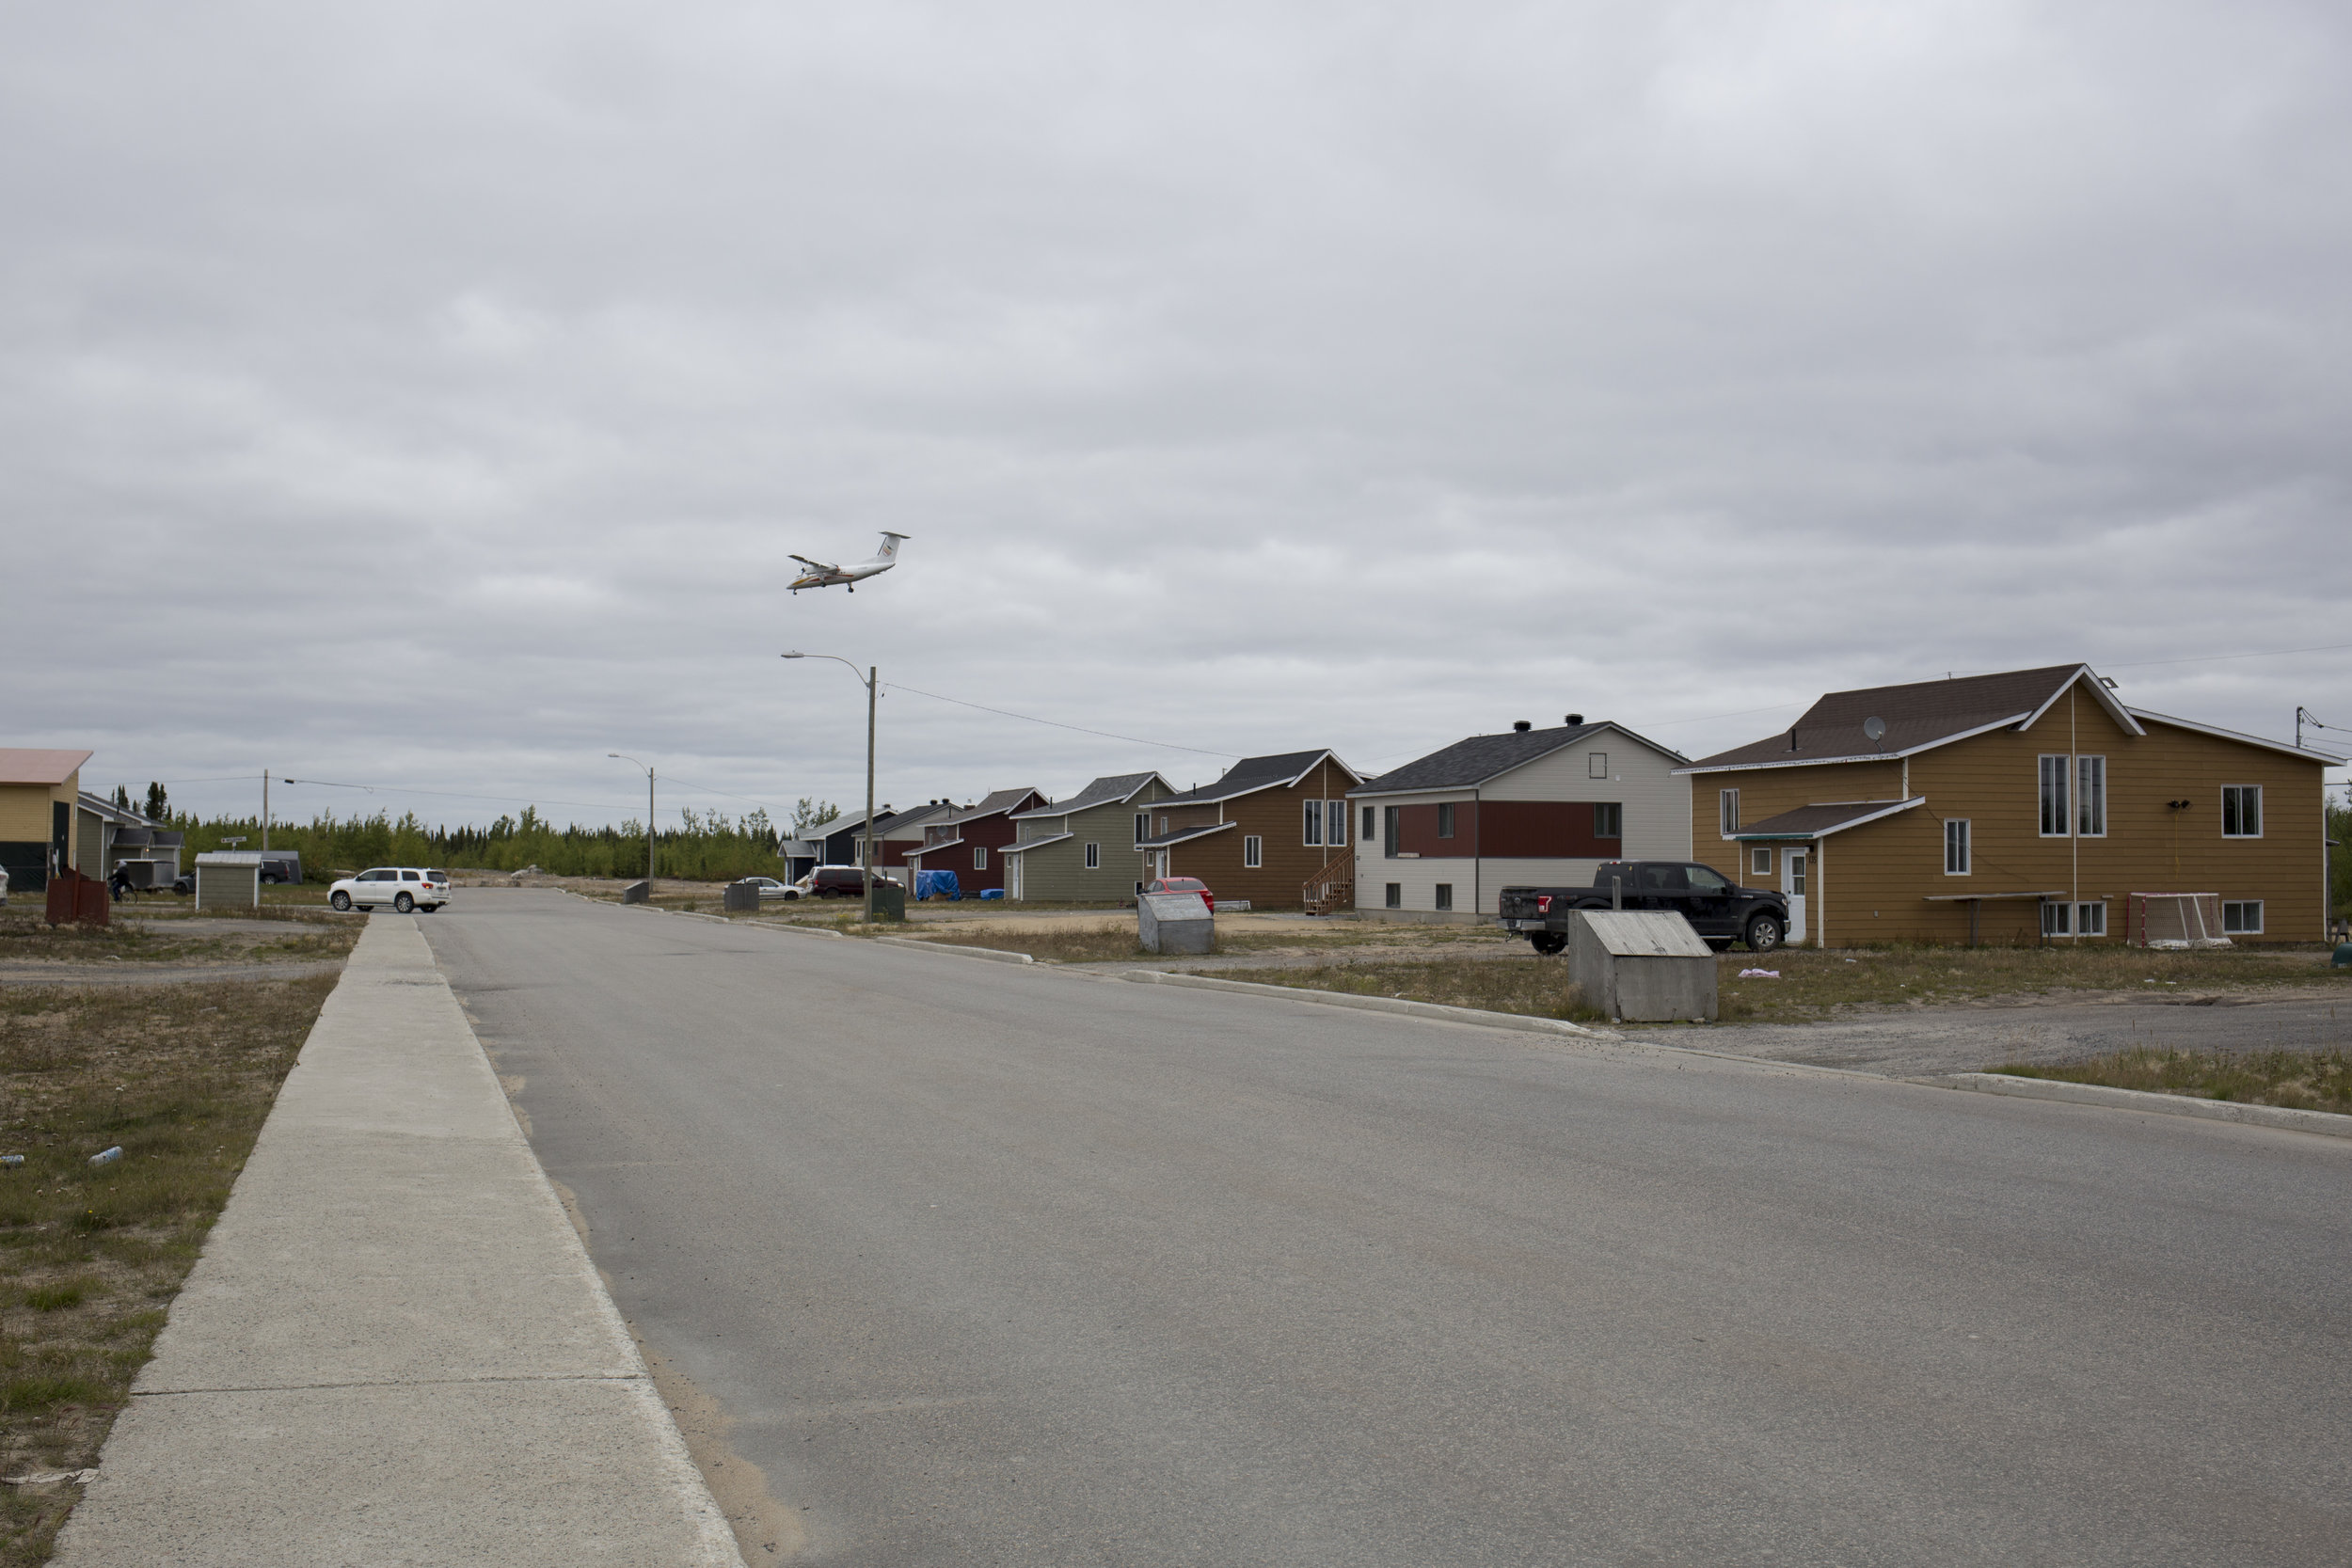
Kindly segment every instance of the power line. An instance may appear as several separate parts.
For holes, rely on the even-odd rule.
[[[494,796],[463,792],[451,792],[412,787],[281,778],[276,782],[288,785],[358,790],[368,793],[415,795],[489,801],[510,805],[518,803],[532,806],[543,803],[603,810],[625,811],[631,807],[607,802],[589,802],[557,800],[535,800],[514,796]]]
[[[886,689],[906,691],[936,700],[997,715],[1130,743],[1197,753],[1230,759],[1238,757],[1240,753],[1232,753],[1121,735],[1018,713],[885,681],[883,685]]]
[[[2352,643],[2284,649],[2265,650],[2213,656],[2198,656],[2177,658],[2111,665],[2105,667],[2110,669],[2133,669],[2250,658],[2352,649]]]

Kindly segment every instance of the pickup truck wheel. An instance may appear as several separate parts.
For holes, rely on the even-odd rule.
[[[349,893],[339,891],[332,895],[329,901],[331,908],[338,911],[348,911],[352,907],[352,900]]]
[[[1770,914],[1759,914],[1751,919],[1745,928],[1744,939],[1750,950],[1759,954],[1774,950],[1782,943],[1784,929],[1779,920]]]
[[[1538,955],[1554,956],[1563,951],[1566,943],[1565,934],[1540,931],[1530,936],[1531,944]]]
[[[395,895],[392,906],[397,912],[405,913],[413,912],[414,901],[411,895],[404,892]]]

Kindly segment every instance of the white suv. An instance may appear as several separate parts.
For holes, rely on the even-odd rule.
[[[381,903],[403,914],[413,910],[436,911],[447,901],[447,887],[431,879],[423,869],[409,867],[373,868],[333,883],[328,903],[339,911],[357,908],[369,911]]]

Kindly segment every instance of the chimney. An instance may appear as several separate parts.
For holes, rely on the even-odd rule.
[[[1531,721],[1523,720],[1514,721],[1513,726],[1514,733],[1529,733],[1533,727]]]
[[[1584,722],[1584,716],[1580,713],[1567,713],[1565,717],[1565,722],[1570,726],[1579,726]]]

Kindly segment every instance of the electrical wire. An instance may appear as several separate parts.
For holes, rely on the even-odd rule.
[[[984,712],[1130,743],[1232,759],[1237,758],[1240,754],[1136,737],[1014,712],[890,682],[883,682],[884,690],[900,690]]]
[[[539,804],[563,805],[590,809],[627,811],[631,807],[609,802],[590,802],[558,800],[526,800],[521,797],[443,791],[411,787],[281,778],[275,781],[280,784],[303,787],[326,787],[393,795],[419,795],[534,806]]]

